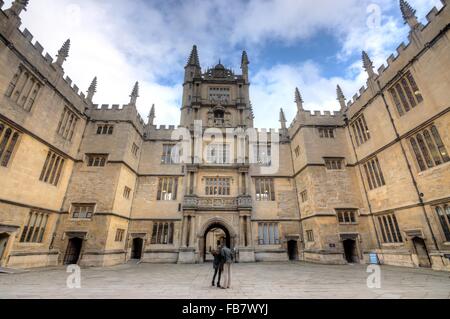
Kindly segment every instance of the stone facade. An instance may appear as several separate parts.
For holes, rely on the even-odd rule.
[[[221,64],[203,72],[195,45],[185,68],[180,126],[158,127],[154,125],[155,109],[151,109],[147,123],[142,120],[136,108],[140,88],[136,83],[128,105],[94,105],[92,101],[96,90],[96,78],[85,95],[64,74],[63,65],[69,54],[70,41],[65,42],[54,61],[50,55],[42,55],[43,49],[27,29],[20,30],[20,15],[27,3],[17,0],[9,10],[3,10],[0,2],[0,266],[23,268],[48,266],[76,262],[84,266],[105,266],[124,263],[131,259],[140,259],[144,262],[194,263],[203,262],[207,252],[206,236],[211,230],[222,229],[226,235],[225,243],[234,248],[238,262],[273,261],[293,259],[334,264],[351,262],[366,263],[375,255],[381,263],[411,267],[431,267],[438,270],[450,270],[450,176],[449,164],[450,132],[449,98],[450,86],[450,44],[448,38],[450,11],[446,0],[441,10],[433,9],[427,16],[427,25],[419,24],[411,8],[401,0],[402,13],[411,30],[408,44],[399,45],[397,56],[388,57],[388,64],[375,71],[368,55],[363,53],[363,62],[369,76],[366,86],[347,103],[341,89],[337,90],[341,112],[306,112],[299,89],[295,94],[298,111],[293,123],[287,128],[283,110],[280,115],[281,127],[277,132],[257,130],[270,138],[272,154],[261,154],[279,164],[276,171],[266,172],[263,163],[249,160],[251,145],[245,140],[246,155],[241,159],[231,137],[225,163],[215,161],[224,150],[215,150],[212,163],[191,152],[191,136],[186,141],[177,136],[182,128],[192,136],[196,136],[195,123],[201,121],[204,129],[214,129],[221,135],[228,129],[252,129],[254,117],[250,101],[249,60],[245,51],[242,56],[241,74],[237,75]],[[168,152],[176,145],[190,145],[180,155],[188,159],[184,162],[174,161]],[[205,150],[214,138],[209,137],[202,141]]]

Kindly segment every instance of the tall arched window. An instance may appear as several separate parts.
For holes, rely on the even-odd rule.
[[[418,146],[416,141],[413,136],[410,140],[411,145],[420,169],[422,171],[426,170],[426,167],[421,154]]]
[[[423,133],[424,137],[429,149],[430,149],[431,154],[436,165],[440,165],[442,162],[435,144],[433,142],[428,130],[424,130]]]
[[[432,161],[428,150],[423,139],[422,135],[420,133],[418,134],[417,135],[417,140],[419,144],[419,146],[425,159],[428,166],[430,168],[434,166]]]
[[[432,133],[435,141],[437,145],[441,156],[443,157],[445,163],[446,162],[450,160],[450,159],[442,140],[437,129],[435,125],[434,124],[431,128]]]
[[[19,138],[19,133],[14,130],[3,123],[0,123],[0,166],[7,167],[16,146]]]
[[[411,147],[414,154],[416,158],[420,171],[424,171],[428,168],[434,167],[450,161],[447,151],[443,142],[435,125],[434,125],[418,133],[414,136],[410,138]]]
[[[435,207],[435,209],[442,227],[445,239],[448,242],[450,242],[450,206],[446,205],[444,206],[439,206]]]

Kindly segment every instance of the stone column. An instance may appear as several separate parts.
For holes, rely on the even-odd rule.
[[[193,172],[193,193],[192,193],[193,195],[197,194],[198,177],[198,173],[197,172]]]
[[[240,235],[239,233],[240,242],[240,246],[245,246],[245,238],[246,234],[245,233],[244,220],[244,216],[240,215],[242,216],[239,216],[239,227]]]
[[[183,217],[182,230],[181,243],[181,247],[186,247],[187,235],[187,231],[188,217],[186,216]]]
[[[193,195],[194,193],[194,178],[195,174],[193,172],[189,172],[189,180],[188,193],[189,195]]]
[[[195,216],[193,215],[191,215],[190,225],[190,229],[189,246],[190,248],[194,248],[195,250],[196,235],[195,218]]]
[[[241,195],[242,193],[241,175],[241,173],[239,173],[237,179],[237,185],[238,195]]]
[[[251,233],[252,235],[251,228],[251,216],[247,216],[247,230],[246,234],[247,238],[247,246],[253,246],[252,243],[252,238]]]
[[[244,177],[243,175],[244,180],[243,181],[244,195],[248,195],[250,194],[249,183],[249,175],[248,173],[244,173]]]

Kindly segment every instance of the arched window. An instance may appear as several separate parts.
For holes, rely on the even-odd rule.
[[[443,207],[439,206],[435,207],[435,209],[437,214],[443,230],[446,241],[450,241],[450,226],[449,228],[450,220],[450,206],[445,205],[447,206]]]
[[[437,129],[435,125],[434,124],[431,128],[432,133],[438,147],[440,154],[445,162],[448,162],[450,159],[442,140]]]
[[[419,144],[419,146],[425,159],[428,166],[430,168],[434,166],[432,161],[428,150],[423,139],[422,135],[420,133],[418,134],[417,135],[417,140]]]
[[[437,149],[428,131],[429,130],[424,130],[423,133],[425,140],[429,148],[434,161],[436,165],[440,165],[442,162]]]
[[[1,165],[5,167],[7,166],[12,154],[16,144],[19,137],[19,134],[15,132],[8,147],[5,154],[3,159],[1,163]]]
[[[418,146],[416,140],[412,137],[410,140],[411,145],[416,157],[420,170],[422,171],[426,170],[426,167],[421,154]]]
[[[3,138],[0,143],[0,157],[2,157],[4,151],[11,135],[12,134],[12,130],[8,128],[5,132]]]
[[[449,161],[450,159],[444,144],[435,125],[433,125],[429,128],[425,129],[414,136],[410,138],[410,142],[417,161],[419,167],[421,171],[440,165]]]

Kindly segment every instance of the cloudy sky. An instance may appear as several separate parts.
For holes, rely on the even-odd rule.
[[[156,104],[157,124],[178,124],[184,66],[193,44],[197,44],[202,68],[213,67],[219,60],[239,73],[241,53],[245,48],[250,58],[251,98],[255,113],[255,126],[262,128],[278,127],[278,110],[283,106],[289,122],[295,116],[294,91],[298,85],[305,101],[305,108],[312,110],[335,110],[339,109],[335,91],[336,84],[340,84],[347,98],[351,98],[365,82],[366,78],[361,65],[361,50],[367,50],[377,69],[402,41],[407,41],[408,27],[404,25],[397,0],[165,0],[31,0],[27,11],[23,15],[23,28],[27,27],[50,55],[55,56],[64,41],[70,37],[72,44],[70,56],[65,65],[65,71],[80,88],[86,90],[94,76],[98,76],[99,83],[94,102],[98,104],[127,104],[135,80],[142,85],[137,107],[145,119],[151,105]],[[441,0],[409,0],[421,21],[425,22],[425,16],[433,7],[442,8]],[[5,1],[5,6],[9,6],[11,1]]]

